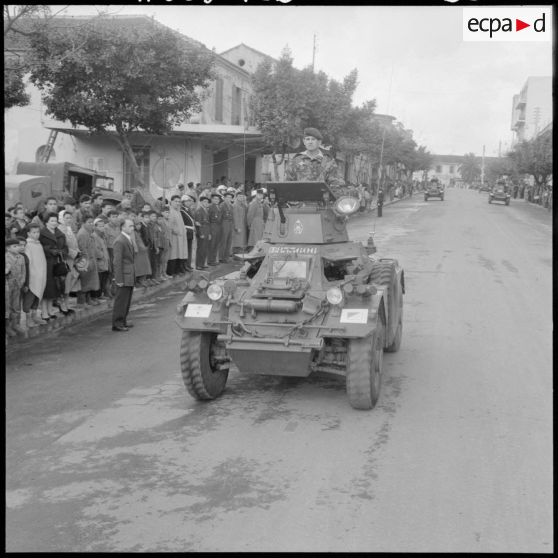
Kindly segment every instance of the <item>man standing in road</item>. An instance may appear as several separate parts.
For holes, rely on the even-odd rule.
[[[298,153],[288,165],[286,171],[286,181],[322,181],[329,187],[335,196],[341,195],[345,184],[343,179],[339,177],[337,164],[333,158],[321,150],[322,134],[315,128],[306,128],[304,131],[303,141],[306,148],[304,152]]]
[[[135,282],[134,261],[134,249],[131,237],[134,230],[134,223],[133,219],[125,218],[121,226],[121,233],[114,242],[113,251],[114,279],[117,287],[114,301],[112,319],[112,330],[121,332],[128,331],[133,325],[127,319],[132,297],[133,290]]]

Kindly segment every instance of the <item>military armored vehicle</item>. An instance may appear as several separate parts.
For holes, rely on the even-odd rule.
[[[396,259],[371,257],[376,251],[372,236],[364,243],[349,240],[346,225],[349,215],[359,210],[358,199],[349,197],[336,197],[323,182],[266,183],[268,191],[274,193],[278,204],[270,212],[263,238],[249,253],[238,256],[243,261],[241,269],[211,281],[207,273],[195,271],[187,281],[187,292],[177,308],[176,321],[182,332],[181,353],[181,372],[187,391],[197,400],[212,400],[224,391],[232,362],[243,373],[306,377],[312,373],[324,372],[344,376],[349,402],[355,409],[372,409],[377,402],[380,392],[384,351],[394,352],[399,349],[402,338],[403,316],[404,272]]]
[[[509,205],[510,203],[511,196],[504,180],[498,180],[493,189],[489,192],[488,201],[489,204],[496,201],[502,202],[506,205]]]
[[[439,182],[438,178],[434,177],[430,181],[427,185],[424,194],[424,201],[428,201],[429,198],[436,197],[443,201],[444,199],[444,189],[443,185]]]

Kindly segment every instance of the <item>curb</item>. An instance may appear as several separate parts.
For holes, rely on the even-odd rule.
[[[14,337],[6,338],[6,349],[23,347],[29,342],[38,338],[44,338],[69,327],[79,324],[87,320],[92,320],[111,311],[113,306],[113,300],[100,301],[98,306],[71,307],[75,313],[70,315],[64,315],[59,313],[57,318],[50,321],[46,324],[30,328],[24,333],[19,333]],[[183,284],[188,276],[179,276],[155,286],[135,288],[133,293],[132,306],[136,303],[171,289],[172,288]],[[233,264],[222,264],[208,271],[211,280],[214,277],[229,273],[240,266]]]

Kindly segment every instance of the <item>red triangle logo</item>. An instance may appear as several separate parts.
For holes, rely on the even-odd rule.
[[[516,31],[519,31],[526,28],[530,26],[531,25],[522,21],[523,20],[516,19]]]

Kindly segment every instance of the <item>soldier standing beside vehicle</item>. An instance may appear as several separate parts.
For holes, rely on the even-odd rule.
[[[304,131],[303,140],[306,150],[296,155],[289,163],[286,170],[286,181],[322,181],[331,189],[335,196],[341,195],[345,184],[343,179],[339,177],[337,164],[331,156],[321,150],[321,142],[323,138],[322,134],[315,128],[306,128]]]
[[[210,224],[210,239],[208,259],[208,266],[214,266],[219,264],[219,258],[221,235],[222,217],[220,205],[222,199],[220,193],[213,193],[211,196],[211,203],[208,209],[209,220]]]
[[[200,204],[195,211],[194,216],[195,221],[197,242],[196,265],[196,269],[207,269],[207,263],[206,263],[208,252],[209,243],[211,237],[209,215],[208,211],[210,200],[208,196],[201,195],[199,199]]]

